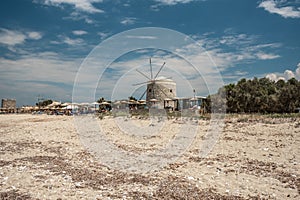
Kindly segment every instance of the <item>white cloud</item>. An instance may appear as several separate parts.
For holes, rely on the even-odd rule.
[[[100,9],[95,7],[93,4],[94,3],[98,3],[104,1],[102,0],[43,0],[42,3],[47,5],[61,7],[65,4],[68,4],[74,6],[76,10],[89,13],[103,13],[104,11]]]
[[[58,36],[59,40],[51,41],[49,42],[52,44],[56,44],[54,45],[61,44],[67,44],[73,46],[84,45],[85,43],[83,39],[79,38],[74,39],[64,35],[60,35]]]
[[[274,73],[270,73],[266,75],[266,78],[271,79],[269,80],[277,81],[277,75]]]
[[[268,43],[264,44],[264,43],[260,44],[258,43],[259,37],[254,35],[240,34],[230,33],[223,36],[219,39],[201,39],[202,44],[203,42],[203,47],[207,49],[211,49],[215,51],[218,50],[219,55],[225,56],[224,60],[225,59],[229,60],[233,63],[237,63],[246,61],[257,60],[269,60],[278,58],[281,56],[271,52],[282,45],[279,43]],[[229,47],[230,51],[227,50]]]
[[[279,80],[287,80],[285,78],[279,75],[274,73],[269,73],[271,74],[267,74],[266,77],[267,78],[269,79],[277,82]]]
[[[12,46],[19,44],[23,44],[25,41],[26,40],[30,39],[37,40],[42,38],[42,34],[38,32],[24,32],[13,30],[11,30],[0,28],[0,43],[7,45]]]
[[[284,81],[291,79],[291,78],[295,78],[299,80],[300,80],[300,64],[299,62],[295,71],[296,72],[294,72],[290,70],[285,70],[284,73],[271,73],[266,75],[266,78],[270,78],[268,79],[275,81],[282,80],[286,80]]]
[[[136,18],[128,17],[127,17],[120,21],[121,24],[126,25],[132,25],[136,23]]]
[[[110,35],[110,33],[100,32],[98,32],[97,35],[99,35],[101,39],[102,40],[106,38]]]
[[[226,31],[225,35],[219,38],[213,38],[213,34],[208,37],[206,35],[198,36],[193,36],[194,39],[201,43],[202,47],[208,50],[215,52],[218,56],[222,56],[224,60],[230,61],[231,64],[246,62],[257,60],[268,60],[275,59],[281,56],[272,52],[277,49],[282,45],[279,43],[259,43],[259,36],[253,35],[243,34],[245,33],[238,34],[231,31]]]
[[[220,41],[221,44],[232,45],[247,45],[253,43],[253,42],[256,38],[255,36],[251,36],[244,34],[229,34],[231,35],[226,35],[221,38]]]
[[[287,6],[282,6],[280,5],[280,1],[269,0],[265,0],[260,3],[258,7],[263,8],[267,11],[271,13],[277,14],[285,18],[300,18],[300,11],[299,7]]]
[[[295,76],[294,72],[293,72],[290,70],[285,70],[284,74],[284,78],[285,76],[287,80],[292,79],[290,78],[295,78]]]
[[[75,39],[72,39],[66,36],[65,38],[64,36],[62,42],[68,44],[69,45],[73,45],[71,46],[76,45],[80,45],[84,43],[84,41],[83,40],[79,38]]]
[[[298,63],[297,67],[298,67],[295,72],[295,75],[299,81],[300,79],[300,63]]]
[[[29,54],[18,59],[11,60],[3,58],[0,58],[0,96],[16,98],[19,105],[28,104],[33,104],[38,94],[42,94],[50,98],[53,98],[57,100],[66,100],[71,98],[66,95],[71,95],[73,82],[78,68],[82,60],[80,59],[72,59],[67,60],[60,57],[56,52],[44,52],[36,54]]]
[[[20,32],[16,31],[14,31],[6,29],[0,29],[0,43],[7,45],[12,45],[12,46],[17,44],[21,44],[25,42],[26,36],[26,35]]]
[[[205,0],[156,0],[154,1],[158,3],[157,4],[150,6],[151,10],[155,11],[159,11],[160,9],[160,7],[165,6],[172,6],[180,4],[185,4],[195,1],[195,2],[198,1],[207,1]]]
[[[189,3],[193,1],[196,1],[194,0],[154,0],[157,2],[163,5],[169,5],[184,4]]]
[[[42,34],[38,32],[28,32],[28,38],[35,40],[38,40],[42,38]]]
[[[269,53],[260,52],[256,54],[257,58],[261,60],[269,60],[278,58],[281,56]]]
[[[83,35],[87,34],[87,32],[83,30],[75,30],[71,32],[75,35]]]
[[[62,18],[66,20],[70,19],[74,21],[78,21],[82,20],[86,23],[88,24],[92,24],[96,22],[87,15],[88,14],[84,14],[81,12],[75,11],[71,13],[70,16],[64,17]]]
[[[128,35],[127,38],[142,39],[157,39],[157,37],[152,36],[148,36],[144,35],[146,36],[140,35]]]

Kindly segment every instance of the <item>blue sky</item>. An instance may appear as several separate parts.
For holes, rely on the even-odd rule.
[[[96,46],[120,33],[137,28],[150,27],[164,28],[177,31],[190,37],[207,52],[220,72],[225,83],[235,82],[241,78],[268,77],[275,80],[295,77],[300,80],[300,0],[263,0],[145,0],[2,0],[0,10],[0,98],[16,98],[18,105],[35,104],[38,95],[48,98],[64,101],[72,101],[72,91],[76,75],[83,61],[89,58],[90,53]],[[149,57],[153,57],[153,64],[156,72],[162,63],[166,61],[166,66],[161,75],[166,76],[172,75],[176,79],[175,70],[179,81],[185,82],[180,75],[189,69],[187,62],[172,52],[146,49],[127,53],[122,55],[109,66],[103,74],[97,74],[97,68],[93,71],[94,75],[100,79],[96,93],[96,97],[103,96],[109,98],[113,96],[108,91],[112,89],[121,90],[113,98],[126,98],[132,94],[138,95],[143,89],[131,88],[133,83],[145,81],[140,75],[133,70],[137,68],[149,74],[148,63]],[[197,88],[197,95],[207,95],[210,82],[215,77],[211,76],[205,81],[200,77],[197,83],[187,83]],[[185,59],[196,60],[202,59],[199,50],[185,55]],[[154,39],[146,35],[134,36],[141,41]],[[209,63],[202,62],[203,70],[207,67],[207,71],[211,70]],[[180,96],[190,95],[191,90],[187,92],[180,92]],[[180,91],[184,91],[185,85],[177,84]],[[81,77],[91,80],[88,75]]]

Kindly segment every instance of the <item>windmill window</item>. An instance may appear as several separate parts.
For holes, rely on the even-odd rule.
[[[153,90],[149,89],[149,93],[150,92]]]
[[[170,93],[172,93],[172,89],[170,89]]]

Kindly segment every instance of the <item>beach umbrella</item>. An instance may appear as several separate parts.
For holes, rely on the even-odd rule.
[[[70,105],[72,103],[67,103],[67,102],[60,105],[63,107]]]
[[[172,99],[170,98],[165,98],[164,101],[172,101]]]
[[[194,97],[189,100],[191,101],[197,101],[199,99],[195,97]]]
[[[153,103],[153,106],[157,103],[155,102],[159,102],[159,100],[155,99],[150,99],[149,101]]]
[[[113,102],[113,104],[117,105],[121,104],[121,101],[117,101]]]
[[[142,105],[146,104],[146,100],[139,100],[139,102],[138,100],[139,104],[144,104]]]
[[[27,111],[32,109],[32,106],[25,106],[24,109],[27,110]]]
[[[122,103],[120,104],[128,104],[129,102],[124,100],[120,102]]]
[[[100,103],[100,105],[110,105],[110,103],[108,102],[104,102]]]
[[[94,102],[90,104],[94,105],[94,109],[96,110],[97,105],[100,105],[100,103],[96,102]]]
[[[50,105],[47,106],[51,107],[60,106],[61,104],[61,102],[57,102],[53,101]]]
[[[129,104],[137,104],[137,101],[133,100],[129,100]]]
[[[160,100],[155,99],[151,99],[148,101],[153,102],[158,102]]]

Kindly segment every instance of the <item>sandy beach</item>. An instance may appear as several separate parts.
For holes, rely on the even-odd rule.
[[[151,125],[148,120],[132,118],[117,118],[109,117],[102,119],[94,119],[95,123],[99,124],[109,141],[118,149],[138,155],[144,152],[151,153],[166,146],[183,124],[189,123],[198,129],[190,145],[185,150],[182,155],[164,166],[148,173],[137,173],[117,169],[104,162],[87,149],[83,144],[82,137],[76,128],[77,121],[71,116],[59,116],[20,114],[0,115],[0,199],[62,199],[213,199],[300,199],[300,150],[300,118],[275,118],[245,115],[226,117],[223,131],[220,135],[215,145],[206,157],[201,157],[199,153],[202,142],[209,127],[209,120],[181,121],[173,119],[160,122],[159,134],[147,135],[142,138],[130,133],[124,133],[121,123],[132,123],[142,131],[144,127],[152,126],[156,128],[159,124]]]

